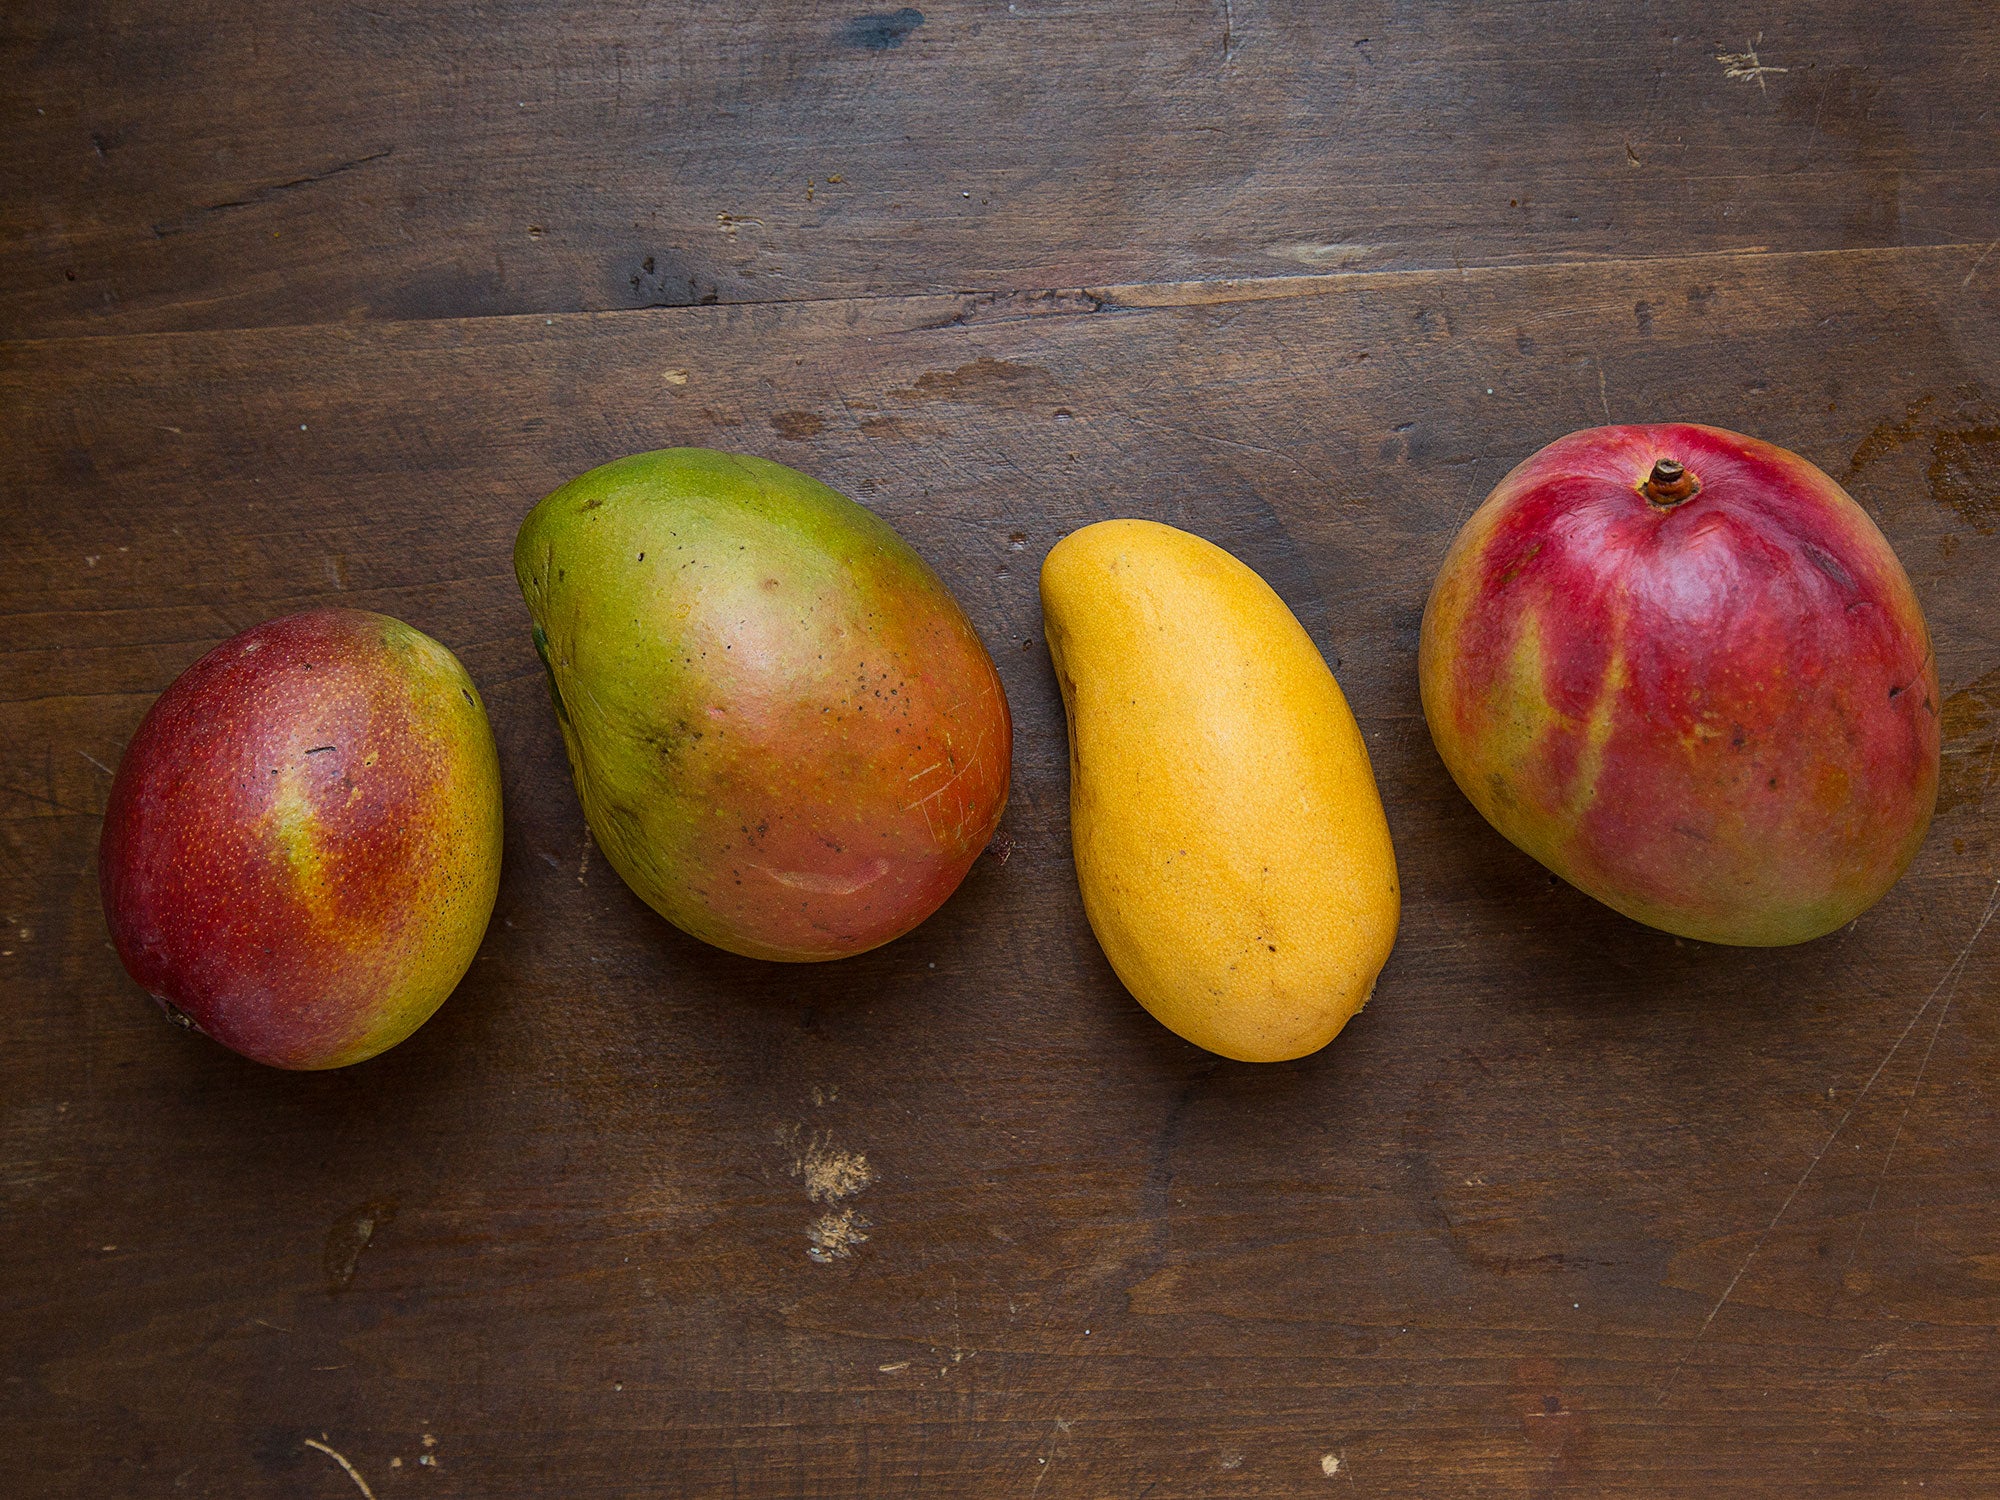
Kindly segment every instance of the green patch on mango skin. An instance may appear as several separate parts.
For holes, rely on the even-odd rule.
[[[566,726],[572,721],[549,655],[547,635],[540,624],[532,626],[532,642],[543,666],[553,705],[561,723]]]
[[[1555,866],[1575,860],[1579,833],[1594,798],[1606,750],[1614,729],[1617,701],[1627,682],[1623,656],[1617,636],[1585,717],[1581,721],[1555,707],[1548,686],[1549,665],[1542,622],[1542,603],[1522,603],[1514,643],[1485,695],[1484,722],[1472,730],[1489,748],[1490,762],[1500,767],[1468,789],[1481,813],[1512,841],[1541,862]],[[1551,752],[1561,737],[1579,738],[1568,775],[1562,774]]]

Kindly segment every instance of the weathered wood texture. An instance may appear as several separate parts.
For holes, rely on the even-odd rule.
[[[1990,241],[2000,234],[2000,147],[1991,88],[2000,14],[1988,0],[1887,7],[1825,0],[1413,4],[1391,0],[1330,5],[1237,0],[1107,5],[1031,0],[862,9],[831,4],[468,4],[388,0],[329,7],[216,0],[14,0],[0,21],[10,151],[0,155],[0,329],[16,335],[448,316],[960,290],[1005,290],[1339,269],[1429,268],[1761,248],[1798,250]]]
[[[1993,263],[1955,247],[1101,289],[1089,297],[933,297],[18,343],[0,348],[0,478],[10,523],[1,714],[0,1445],[21,1494],[338,1497],[354,1491],[321,1440],[383,1496],[970,1495],[1785,1496],[1990,1496],[2000,1489],[2000,1034],[1993,743],[2000,695],[2000,366]],[[1449,784],[1416,709],[1414,635],[1430,575],[1460,519],[1514,459],[1570,427],[1672,414],[1779,438],[1845,479],[1902,551],[1936,631],[1950,732],[1944,812],[1910,876],[1848,931],[1790,952],[1707,949],[1634,926],[1558,883],[1494,835]],[[508,564],[519,516],[560,479],[615,454],[683,441],[733,446],[804,464],[891,518],[957,589],[999,660],[1019,725],[1009,859],[986,859],[938,917],[890,948],[833,966],[768,966],[709,951],[647,913],[589,849]],[[486,692],[502,748],[509,819],[505,882],[489,940],[460,993],[408,1044],[338,1075],[277,1074],[168,1027],[119,970],[98,911],[92,864],[107,771],[153,695],[213,641],[274,613],[335,599],[394,612],[456,647]],[[1038,560],[1069,527],[1127,513],[1189,525],[1262,569],[1335,661],[1375,755],[1407,886],[1404,935],[1372,1005],[1325,1054],[1281,1067],[1226,1064],[1177,1042],[1123,996],[1083,923],[1067,849],[1063,734],[1034,599]],[[862,1215],[851,1256],[815,1263],[807,1231],[839,1207]],[[836,1206],[811,1195],[833,1153],[864,1158],[873,1183]]]

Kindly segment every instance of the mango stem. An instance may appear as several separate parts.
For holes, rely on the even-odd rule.
[[[1664,509],[1671,508],[1691,499],[1701,488],[1700,481],[1678,461],[1670,458],[1657,459],[1647,478],[1640,486],[1640,491],[1654,505]]]

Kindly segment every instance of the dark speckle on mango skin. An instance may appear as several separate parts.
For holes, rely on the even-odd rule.
[[[388,616],[331,608],[272,620],[222,644],[183,673],[154,704],[129,745],[111,788],[100,852],[100,883],[110,932],[128,973],[186,1023],[253,1059],[288,1068],[334,1068],[370,1057],[413,1032],[445,999],[473,958],[496,896],[502,831],[497,756],[484,709],[458,660],[431,638]]]

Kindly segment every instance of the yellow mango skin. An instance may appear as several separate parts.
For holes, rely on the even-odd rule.
[[[1040,573],[1046,634],[1068,716],[1074,860],[1089,922],[1120,980],[1153,1016],[1186,1040],[1233,1060],[1282,1062],[1325,1047],[1365,1002],[1392,949],[1401,911],[1394,852],[1363,738],[1334,677],[1304,629],[1264,579],[1223,549],[1172,526],[1119,519],[1082,528],[1052,549]]]

